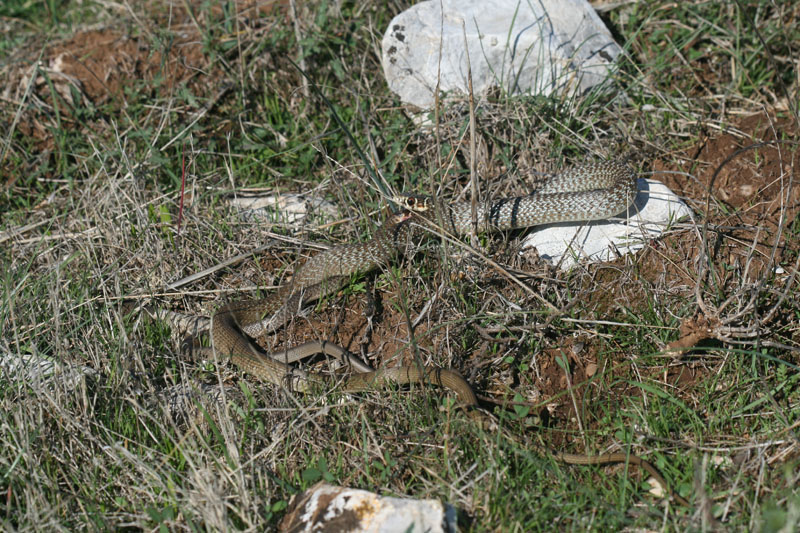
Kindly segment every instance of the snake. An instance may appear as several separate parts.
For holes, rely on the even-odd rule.
[[[625,212],[637,193],[636,175],[625,165],[617,160],[599,163],[579,165],[550,176],[541,181],[533,193],[525,196],[498,199],[477,203],[475,224],[478,232],[506,231],[553,223],[605,220],[615,215]],[[394,197],[394,201],[405,209],[422,217],[430,224],[442,224],[444,229],[455,235],[469,234],[473,226],[472,203],[465,201],[447,204],[432,196],[409,193],[404,193]]]
[[[272,295],[262,299],[236,301],[223,305],[211,318],[211,331],[212,351],[229,358],[235,365],[263,380],[303,393],[328,381],[319,375],[301,371],[289,365],[296,360],[318,352],[333,356],[347,363],[357,371],[341,385],[343,392],[359,392],[390,382],[400,385],[425,382],[454,390],[463,406],[477,406],[477,398],[468,383],[456,372],[435,367],[414,365],[375,370],[332,343],[313,341],[279,353],[265,354],[248,339],[277,329],[289,321],[306,302],[319,299],[338,290],[354,273],[368,271],[384,264],[395,255],[403,244],[408,242],[410,227],[406,222],[411,214],[407,212],[392,214],[369,241],[333,247],[314,256],[295,272],[290,283],[285,285]]]
[[[431,196],[408,193],[398,194],[392,198],[401,208],[400,212],[392,213],[369,241],[335,246],[312,257],[293,274],[291,281],[266,298],[231,302],[223,305],[211,318],[211,342],[213,351],[226,357],[243,370],[263,380],[301,392],[330,384],[330,379],[318,374],[299,370],[290,364],[311,354],[322,353],[333,356],[350,365],[355,372],[337,383],[344,393],[359,392],[391,383],[401,385],[416,383],[431,384],[453,390],[463,408],[477,421],[484,417],[472,388],[458,372],[427,365],[408,365],[374,370],[335,344],[315,340],[274,354],[263,353],[250,339],[282,327],[307,303],[337,292],[355,273],[363,273],[387,264],[399,253],[407,251],[415,234],[411,220],[418,217],[427,224],[441,227],[457,235],[466,234],[474,227],[483,232],[504,231],[557,222],[602,220],[624,212],[637,192],[635,174],[623,163],[611,161],[576,166],[542,180],[533,192],[524,196],[494,200],[477,205],[474,223],[471,202],[444,203]],[[653,465],[636,455],[621,453],[583,455],[542,448],[543,452],[566,464],[581,465],[598,465],[614,463],[635,464],[647,471],[664,487],[670,486]],[[689,505],[685,499],[673,492],[676,502]]]

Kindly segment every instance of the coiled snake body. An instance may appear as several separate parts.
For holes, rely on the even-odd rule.
[[[472,390],[459,374],[448,370],[431,367],[406,366],[374,370],[336,345],[324,342],[310,342],[282,353],[264,354],[244,334],[255,337],[282,327],[307,302],[321,298],[339,289],[353,273],[369,271],[390,260],[409,236],[408,213],[391,215],[369,242],[337,246],[320,253],[308,260],[294,275],[291,282],[268,298],[233,302],[222,306],[211,319],[212,348],[219,354],[229,357],[233,363],[262,379],[303,393],[325,380],[320,376],[299,371],[288,364],[293,361],[315,353],[325,353],[346,361],[358,371],[342,383],[343,392],[358,392],[388,382],[403,384],[427,382],[456,391],[461,403],[467,406],[477,405],[477,399]]]
[[[385,264],[407,246],[412,232],[408,219],[417,214],[431,224],[443,224],[445,230],[458,235],[468,233],[472,224],[471,205],[467,202],[444,204],[427,196],[404,194],[393,199],[405,210],[391,216],[368,242],[338,246],[317,254],[296,271],[291,282],[270,297],[261,300],[241,301],[225,304],[212,318],[212,348],[247,371],[267,381],[306,392],[312,384],[325,381],[321,376],[297,371],[287,363],[313,353],[323,352],[349,361],[357,371],[340,384],[343,392],[357,392],[389,382],[398,384],[430,383],[453,390],[464,407],[475,415],[478,401],[469,384],[457,373],[443,369],[425,366],[403,366],[375,371],[334,344],[311,342],[282,353],[268,355],[257,349],[246,336],[257,336],[281,327],[307,302],[323,297],[339,289],[354,273],[368,271]],[[477,207],[477,226],[479,231],[504,231],[547,223],[604,219],[625,212],[636,193],[635,175],[625,166],[615,161],[575,167],[550,177],[528,196],[498,200]],[[588,456],[545,449],[546,453],[565,463],[585,465],[630,462],[644,468],[666,488],[668,484],[653,466],[637,456],[617,453]],[[676,500],[681,503],[689,503],[675,493]]]

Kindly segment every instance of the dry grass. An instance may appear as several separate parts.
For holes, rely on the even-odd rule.
[[[529,254],[519,255],[517,234],[481,237],[481,255],[467,255],[459,245],[433,239],[389,270],[361,279],[264,344],[267,348],[323,337],[381,364],[415,360],[456,369],[485,397],[509,408],[495,411],[520,441],[476,428],[437,390],[390,390],[350,397],[328,391],[302,397],[261,383],[230,366],[186,357],[168,327],[140,316],[124,317],[123,300],[135,298],[206,316],[224,300],[255,297],[278,285],[319,244],[365,239],[380,218],[381,197],[325,102],[286,60],[299,58],[386,180],[396,190],[434,190],[453,198],[469,187],[469,117],[465,104],[443,107],[435,134],[419,130],[384,86],[377,57],[380,39],[393,13],[380,4],[306,4],[294,15],[279,5],[232,2],[185,11],[185,5],[155,0],[128,8],[91,2],[71,3],[49,13],[20,0],[4,6],[0,96],[3,284],[0,391],[0,519],[6,529],[275,529],[291,496],[321,479],[378,492],[448,500],[460,510],[461,527],[477,530],[590,529],[791,529],[797,525],[800,311],[796,296],[800,255],[796,166],[798,9],[788,4],[629,3],[604,14],[631,55],[618,74],[625,98],[594,95],[574,101],[494,96],[476,109],[476,161],[484,195],[524,195],[532,171],[554,170],[582,159],[621,157],[681,193],[697,215],[636,256],[562,273]],[[644,483],[621,468],[566,468],[531,450],[531,440],[578,453],[623,449],[650,459],[694,506],[680,510],[646,493]],[[247,191],[304,192],[333,202],[339,214],[314,213],[300,225],[244,220],[226,201]],[[261,247],[266,251],[172,290],[175,281]],[[124,49],[131,62],[110,62],[91,42],[106,50]],[[180,228],[178,224],[182,155],[188,163]],[[525,286],[486,264],[490,257]],[[63,53],[64,64],[59,71],[51,61]],[[87,15],[96,25],[76,24]]]

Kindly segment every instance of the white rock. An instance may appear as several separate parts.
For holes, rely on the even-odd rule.
[[[547,95],[555,92],[582,93],[606,79],[613,63],[621,51],[597,14],[585,0],[539,0],[532,2],[513,0],[428,0],[417,4],[396,16],[389,25],[382,42],[382,64],[389,87],[404,101],[426,110],[434,105],[434,93],[438,79],[440,91],[457,91],[468,95],[467,68],[463,23],[466,31],[467,48],[471,65],[474,93],[479,96],[498,84],[511,94],[525,93]]]
[[[634,253],[643,248],[650,241],[657,238],[671,225],[684,218],[691,217],[691,210],[667,187],[658,181],[643,179],[639,179],[637,183],[639,191],[634,201],[628,210],[628,218],[621,220],[611,220],[582,223],[564,223],[539,226],[523,240],[522,249],[535,248],[540,257],[557,265],[563,270],[568,270],[578,263],[610,261],[627,253]]]
[[[437,500],[420,500],[382,496],[367,491],[319,483],[301,495],[293,497],[290,508],[279,527],[280,531],[328,533],[356,532],[389,533],[403,533],[409,531],[423,531],[433,533],[449,531],[455,531],[455,511],[450,505],[446,506]]]
[[[265,221],[292,225],[301,223],[312,213],[333,219],[337,212],[335,205],[321,197],[289,193],[275,195],[271,194],[255,196],[240,195],[227,201],[230,205],[238,209],[243,219],[248,220]]]
[[[44,387],[57,383],[69,390],[76,388],[84,379],[98,376],[96,371],[89,367],[81,365],[73,365],[65,363],[60,363],[53,359],[32,354],[20,353],[13,352],[5,348],[0,348],[0,373],[10,380],[22,382],[37,390],[44,390]]]

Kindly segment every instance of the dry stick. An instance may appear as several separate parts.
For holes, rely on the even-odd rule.
[[[203,28],[197,19],[188,0],[183,0],[183,5],[185,9],[197,30],[200,35],[205,35]],[[136,20],[141,26],[148,34],[151,40],[151,42],[156,41],[154,37],[141,23],[130,8],[128,5],[129,10]]]
[[[78,232],[72,232],[56,233],[48,235],[40,235],[15,241],[15,244],[22,245],[40,242],[45,242],[63,239],[71,239],[81,237],[93,236],[100,237],[96,225],[85,230]]]
[[[574,410],[579,432],[583,441],[584,447],[588,446],[585,432],[577,402],[573,388],[572,381],[570,377],[569,366],[569,362],[565,353],[562,350],[560,355],[562,364],[558,366],[562,367],[567,385],[567,389],[571,399]],[[558,363],[558,356],[556,356],[557,361]]]
[[[796,259],[794,269],[787,279],[780,297],[778,301],[764,316],[761,320],[761,324],[771,321],[780,305],[782,304],[790,289],[800,267],[800,254]],[[767,270],[772,270],[774,266],[780,237],[787,222],[784,210],[780,219]],[[789,180],[785,187],[786,191],[785,199],[787,203],[792,199],[792,189],[794,185],[794,172],[789,172]],[[796,142],[776,140],[774,142],[778,147],[785,142],[788,144],[796,144]],[[780,154],[780,148],[778,148],[780,165],[783,167],[783,160]],[[765,278],[761,279],[759,285],[762,290]],[[793,165],[794,158],[790,156],[790,165]],[[726,325],[725,320],[722,325]]]
[[[240,58],[245,57],[242,48],[242,32],[240,24],[240,16],[239,5],[238,1],[233,3],[236,41],[238,56]],[[239,92],[242,104],[246,108],[248,107],[247,96],[245,90],[245,86],[244,61],[237,61],[239,73]]]
[[[378,175],[361,148],[344,122],[339,115],[334,106],[316,84],[314,84],[308,74],[290,58],[286,57],[290,64],[301,74],[304,79],[308,80],[310,89],[323,101],[330,111],[333,118],[336,123],[345,135],[364,164],[370,178],[373,182],[380,193],[386,200],[390,207],[394,208],[395,206],[386,186],[378,179]]]
[[[223,96],[231,89],[232,85],[230,84],[226,84],[221,88],[203,108],[197,111],[189,124],[169,141],[158,149],[159,151],[163,151],[179,139],[197,123],[204,115],[210,111]]]
[[[436,147],[437,165],[437,172],[442,173],[446,176],[447,172],[444,171],[441,158],[440,119],[440,109],[441,105],[440,94],[440,86],[441,64],[443,41],[443,14],[440,23],[440,32],[438,56],[437,69],[437,81],[434,93],[434,118],[435,126],[434,130]],[[434,172],[429,172],[429,179],[430,195],[436,195],[436,185],[434,181]],[[456,151],[454,149],[449,160],[446,168],[450,168],[452,162],[455,158]],[[437,224],[443,225],[438,213],[437,212]],[[446,254],[443,254],[443,259],[446,259]]]
[[[796,144],[795,142],[776,140],[753,144],[742,148],[729,155],[718,165],[709,182],[706,200],[706,215],[701,234],[701,241],[707,244],[700,247],[699,270],[695,287],[696,302],[706,317],[712,316],[701,293],[700,287],[711,270],[708,266],[708,258],[706,252],[708,240],[709,222],[708,216],[713,188],[713,184],[721,171],[728,163],[744,152],[762,147],[785,143]],[[762,324],[769,321],[782,303],[789,291],[795,273],[792,273],[786,283],[780,299],[770,310],[762,320]],[[782,228],[785,223],[785,217],[781,217],[776,239],[779,238]],[[800,267],[800,255],[796,264]],[[773,255],[770,262],[772,266]],[[793,183],[790,181],[790,188]]]
[[[705,316],[712,316],[701,293],[701,284],[705,281],[706,275],[710,273],[710,269],[707,265],[709,259],[706,253],[708,242],[709,219],[710,206],[714,182],[723,167],[741,153],[750,149],[766,145],[771,143],[761,143],[743,148],[736,151],[730,155],[718,165],[709,181],[706,196],[705,217],[701,233],[701,242],[703,245],[699,247],[699,270],[695,287],[695,295],[697,304]]]
[[[219,270],[237,263],[246,258],[264,251],[271,247],[272,243],[268,243],[248,252],[236,255],[213,266],[196,273],[170,284],[166,285],[163,290],[168,291],[175,290],[181,287],[211,274]]]
[[[182,161],[182,166],[181,185],[179,201],[179,209],[177,221],[177,234],[180,235],[182,218],[183,215],[185,190],[186,176],[185,153],[185,143],[182,143],[181,149]]]
[[[441,66],[443,42],[443,13],[440,22],[439,47],[437,61],[437,68],[436,85],[434,91],[434,131],[437,161],[436,172],[428,172],[430,191],[432,195],[436,189],[434,178],[436,174],[441,173],[446,176],[447,172],[443,170],[441,155],[440,122],[440,108],[441,104],[440,95]],[[418,321],[411,322],[405,297],[405,292],[403,284],[399,284],[400,292],[403,304],[402,309],[403,313],[409,333],[409,342],[412,348],[412,352],[414,360],[421,369],[424,366],[415,331]],[[443,263],[447,261],[447,255],[442,247],[442,259]],[[437,212],[437,223],[442,224],[441,218]],[[421,312],[417,319],[424,315]],[[454,150],[452,155],[455,157],[456,151]],[[449,168],[451,163],[447,163]]]
[[[10,228],[0,234],[0,244],[14,237],[18,237],[25,233],[42,225],[48,223],[53,222],[54,219],[46,219],[40,221],[31,223],[17,228]]]
[[[792,189],[794,185],[794,172],[789,172],[788,183],[782,184],[780,195],[786,194],[781,199],[781,212],[777,229],[766,269],[767,272],[773,271],[776,261],[777,251],[786,222],[786,212],[792,197]],[[781,142],[776,142],[775,146],[778,153],[778,162],[780,166],[781,182],[786,174],[784,170],[784,163],[781,148]],[[753,292],[762,293],[767,277],[762,275],[758,284],[758,290]],[[751,249],[750,258],[754,256],[758,236],[761,230],[759,227],[754,238],[753,244]],[[768,117],[773,134],[777,141],[777,133],[774,128],[774,124],[770,117]],[[756,294],[751,294],[751,304],[756,300]],[[722,320],[723,325],[733,322],[733,320]],[[790,159],[790,165],[793,165],[793,155]],[[750,259],[748,260],[747,266],[749,267]],[[746,279],[745,275],[742,279]]]
[[[165,286],[163,290],[168,291],[175,290],[183,286],[214,273],[219,270],[237,263],[253,255],[259,254],[272,246],[272,242],[251,250],[237,255],[208,268]],[[308,243],[296,238],[286,236],[270,232],[265,235],[271,239],[286,242],[293,244],[301,244],[320,250],[327,250],[329,246],[317,243]],[[336,223],[333,222],[320,227],[327,227]]]
[[[443,46],[443,26],[444,10],[442,10],[442,15],[440,18],[440,27],[438,56],[436,85],[434,95],[435,100],[434,105],[434,123],[435,128],[434,130],[436,146],[437,170],[441,171],[442,167],[440,133],[440,95],[440,85],[441,65]],[[433,190],[433,183],[430,184]]]
[[[476,148],[475,137],[475,121],[474,104],[473,85],[471,71],[471,65],[469,53],[464,20],[462,18],[462,31],[464,39],[465,52],[467,65],[467,73],[469,100],[470,152],[470,174],[471,196],[471,218],[472,222],[470,238],[471,244],[473,248],[479,248],[479,243],[477,234],[478,230],[478,217],[477,212],[478,196],[477,179],[475,171]]]
[[[359,105],[358,111],[361,118],[364,130],[364,134],[367,141],[369,151],[368,153],[371,158],[372,163],[379,178],[388,186],[388,183],[379,166],[380,158],[372,135],[370,129],[368,120],[360,106]],[[325,154],[325,159],[354,176],[356,180],[363,181],[360,176],[355,175],[352,171],[343,167],[339,162]],[[367,182],[366,186],[370,186]]]
[[[8,132],[0,154],[0,165],[1,167],[7,155],[15,129],[20,119],[26,102],[30,93],[32,86],[38,75],[39,62],[44,54],[44,48],[43,46],[35,64],[32,68],[32,72],[24,93],[20,101]],[[7,193],[16,181],[16,176],[11,176],[4,186]]]
[[[196,289],[198,290],[160,292],[144,294],[139,294],[102,297],[98,296],[86,301],[90,302],[99,301],[110,301],[145,300],[157,297],[171,297],[192,296],[215,295],[221,295],[229,292],[229,289]],[[236,289],[240,292],[251,292],[259,290],[271,290],[278,289],[280,286],[272,285],[266,285],[260,286],[256,284],[245,286]]]
[[[304,57],[303,48],[301,42],[302,37],[299,22],[297,15],[296,2],[295,0],[290,0],[290,11],[293,22],[296,41],[299,52],[299,58],[298,63],[301,69],[305,72],[306,70],[306,63]],[[301,76],[303,85],[302,84],[303,93],[307,101],[310,97],[310,92],[308,80],[305,77]]]

